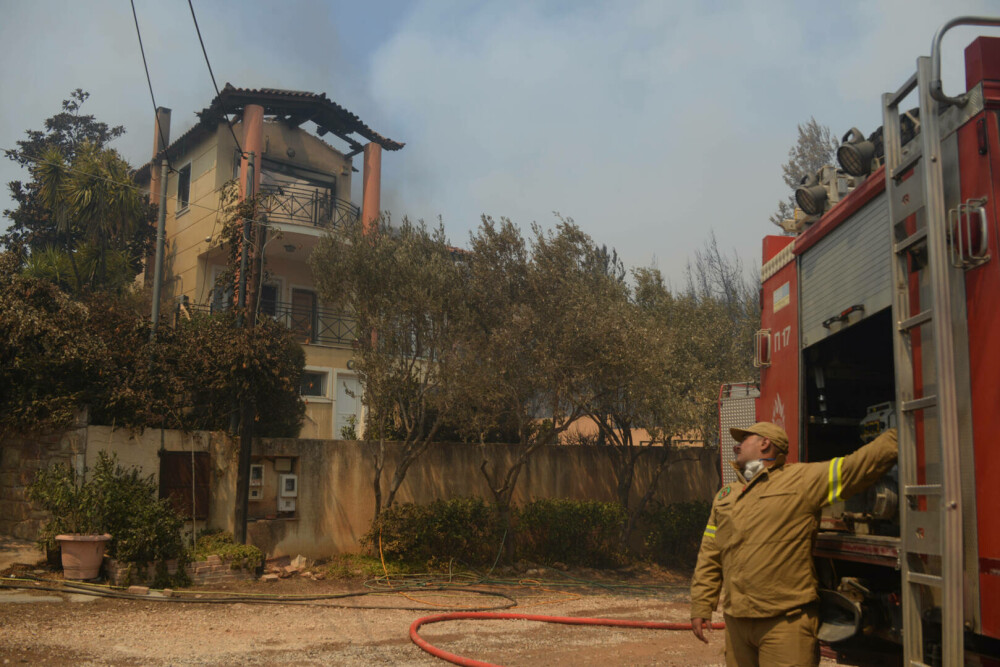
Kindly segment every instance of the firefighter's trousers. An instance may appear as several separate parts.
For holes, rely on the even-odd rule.
[[[785,615],[761,618],[733,617],[725,614],[726,663],[728,667],[807,667],[819,665],[819,650],[817,635],[819,624],[819,605],[815,603]]]

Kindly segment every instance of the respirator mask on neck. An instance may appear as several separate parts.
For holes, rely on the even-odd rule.
[[[765,468],[765,462],[774,461],[776,457],[765,459],[760,459],[748,462],[743,469],[743,474],[746,481],[752,480],[759,472]]]

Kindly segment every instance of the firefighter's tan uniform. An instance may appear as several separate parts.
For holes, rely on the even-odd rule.
[[[747,483],[728,484],[716,496],[702,541],[691,588],[691,617],[710,619],[724,588],[727,665],[809,665],[818,663],[816,633],[819,625],[817,579],[811,549],[823,506],[864,489],[889,470],[897,458],[896,430],[890,430],[850,455],[825,462],[783,464],[783,455],[774,467],[763,469]]]

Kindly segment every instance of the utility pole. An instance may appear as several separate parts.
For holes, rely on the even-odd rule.
[[[237,496],[234,519],[235,542],[242,544],[247,544],[247,523],[250,467],[255,411],[252,397],[241,397],[239,408],[239,449],[236,492]],[[252,218],[244,218],[237,308],[239,326],[244,329],[252,328],[255,317],[247,317],[247,277]],[[248,157],[247,180],[245,191],[246,195],[245,199],[252,202],[254,195],[254,152],[249,152]]]
[[[245,217],[243,225],[242,245],[237,307],[239,320],[241,325],[245,324],[245,315],[244,310],[246,306],[248,257],[250,241],[252,220]],[[255,155],[251,152],[248,156],[247,181],[245,190],[246,194],[245,199],[252,199],[254,195],[254,181]]]
[[[159,318],[164,249],[165,243],[166,184],[168,165],[167,158],[163,157],[160,164],[160,186],[157,229],[157,236],[155,256],[151,322],[150,342],[155,341]]]

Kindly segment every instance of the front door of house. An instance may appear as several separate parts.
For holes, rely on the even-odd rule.
[[[290,328],[296,335],[298,341],[307,344],[315,342],[315,337],[317,314],[317,301],[315,292],[308,290],[293,288],[292,293],[291,315]]]

